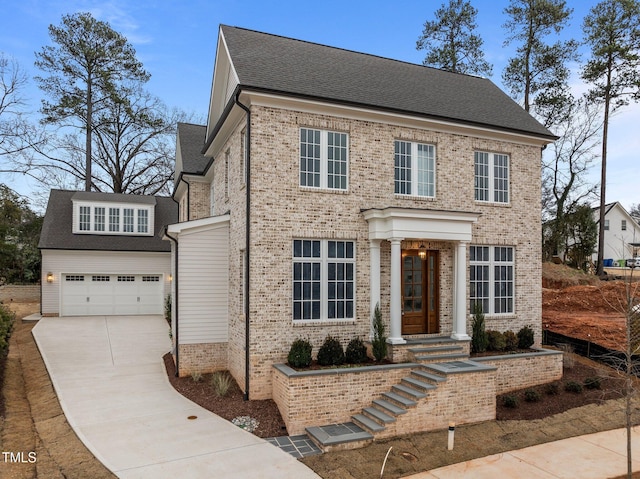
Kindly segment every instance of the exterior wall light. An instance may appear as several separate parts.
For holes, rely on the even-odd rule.
[[[48,283],[52,283],[54,280],[54,276],[52,272],[48,272],[46,276],[46,280]]]
[[[419,247],[418,256],[423,260],[425,260],[427,256],[427,253],[426,248],[424,244],[421,244]]]

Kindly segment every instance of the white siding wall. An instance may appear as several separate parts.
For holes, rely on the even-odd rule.
[[[228,223],[214,225],[181,232],[179,236],[179,272],[178,276],[179,302],[179,340],[181,344],[216,343],[228,341],[228,301],[229,263],[228,252],[229,230]]]
[[[164,297],[170,292],[170,253],[130,252],[73,251],[53,250],[42,250],[42,270],[41,274],[42,290],[41,308],[43,314],[55,315],[60,313],[60,285],[61,275],[66,273],[91,274],[162,274],[164,279]],[[46,277],[48,272],[52,272],[54,276],[54,281],[47,284]]]
[[[611,259],[615,260],[631,258],[633,255],[633,248],[629,243],[640,243],[640,227],[626,214],[621,209],[617,204],[606,215],[606,219],[609,220],[609,230],[605,230],[604,259]],[[594,220],[599,221],[599,210],[594,210]],[[622,230],[622,220],[626,220],[626,230]],[[593,255],[594,261],[597,259],[597,252]]]

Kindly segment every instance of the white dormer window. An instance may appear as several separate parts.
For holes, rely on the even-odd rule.
[[[100,202],[103,204],[93,204],[89,201],[74,201],[74,212],[73,233],[80,234],[135,235],[142,235],[149,236],[153,234],[154,204],[132,204]]]

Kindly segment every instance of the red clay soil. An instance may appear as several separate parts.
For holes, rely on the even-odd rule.
[[[561,289],[549,289],[543,288],[542,316],[543,328],[560,334],[593,342],[612,349],[620,349],[625,339],[625,307],[629,284],[622,281],[600,282],[597,286],[586,285],[574,286]],[[640,287],[638,283],[633,283],[631,287],[631,296],[636,298],[635,303],[640,299]]]

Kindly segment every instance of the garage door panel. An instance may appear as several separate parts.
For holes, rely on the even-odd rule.
[[[62,314],[71,316],[76,315],[132,315],[163,314],[163,275],[143,275],[123,274],[119,275],[95,274],[76,275],[66,274],[62,287]]]

